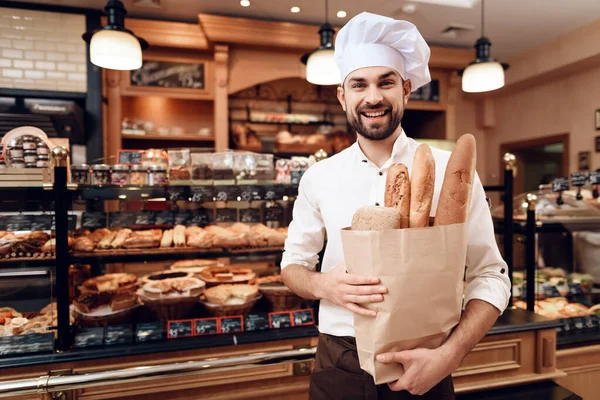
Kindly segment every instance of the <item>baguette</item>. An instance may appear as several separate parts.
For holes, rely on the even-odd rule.
[[[441,190],[436,215],[434,221],[434,226],[447,225],[466,222],[472,193],[472,189],[475,172],[476,158],[476,145],[475,138],[470,134],[464,134],[458,140],[456,146],[451,155],[446,168],[444,179]]]
[[[394,164],[389,169],[386,180],[386,187],[384,203],[385,207],[394,208],[400,210],[401,224],[400,228],[409,228],[410,197],[410,182],[408,170],[406,166],[402,164]]]
[[[160,245],[161,248],[165,248],[170,247],[173,243],[173,230],[165,230],[162,237]]]
[[[429,220],[433,198],[435,182],[435,160],[430,148],[425,144],[421,144],[415,153],[412,169],[412,175],[410,181],[410,204],[409,227],[425,227],[429,226]]]
[[[176,225],[173,230],[173,242],[175,247],[185,247],[186,245],[186,234],[185,236],[186,227],[182,225]]]
[[[97,246],[98,249],[109,249],[113,240],[114,240],[117,235],[117,231],[114,231],[109,234],[103,237],[99,242]]]

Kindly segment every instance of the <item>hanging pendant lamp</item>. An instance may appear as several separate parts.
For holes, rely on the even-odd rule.
[[[505,83],[504,72],[509,67],[508,64],[498,62],[490,56],[491,41],[484,35],[484,4],[485,0],[482,0],[481,10],[482,8],[482,35],[477,41],[475,45],[476,53],[476,60],[468,65],[462,72],[462,90],[471,93],[492,91],[503,87]]]
[[[108,0],[104,9],[107,16],[107,25],[98,30],[87,32],[82,35],[83,40],[90,44],[90,59],[93,64],[103,68],[118,70],[132,70],[139,69],[142,65],[142,50],[148,48],[148,43],[143,39],[135,36],[133,32],[125,28],[124,22],[127,12],[123,4],[120,0]]]
[[[340,83],[340,74],[339,69],[334,59],[334,29],[328,22],[328,0],[325,0],[325,23],[321,26],[319,31],[320,41],[320,46],[311,52],[304,55],[301,59],[302,63],[306,64],[306,77],[307,81],[316,85],[334,85]]]

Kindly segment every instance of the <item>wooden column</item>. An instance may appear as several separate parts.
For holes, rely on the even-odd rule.
[[[228,101],[229,62],[229,50],[227,45],[215,45],[215,77],[214,116],[215,151],[222,151],[229,148]]]
[[[121,76],[121,71],[106,69],[104,73],[106,93],[106,101],[103,107],[103,114],[106,116],[104,152],[104,162],[108,164],[114,164],[118,151],[121,147],[121,111],[122,107],[120,89]]]

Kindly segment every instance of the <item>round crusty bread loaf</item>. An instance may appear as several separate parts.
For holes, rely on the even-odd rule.
[[[369,206],[365,206],[356,211],[352,220],[352,230],[377,230],[400,229],[401,225],[401,213],[399,209],[390,207]]]

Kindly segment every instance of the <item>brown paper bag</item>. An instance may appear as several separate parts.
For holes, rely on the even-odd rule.
[[[377,276],[388,290],[383,302],[370,304],[366,307],[377,311],[377,317],[354,316],[355,334],[361,368],[373,376],[376,384],[390,383],[401,377],[404,368],[398,364],[381,364],[374,359],[377,355],[385,352],[421,348],[436,348],[440,346],[460,319],[463,293],[463,280],[466,257],[466,224],[380,231],[354,231],[348,228],[342,230],[342,241],[347,271],[352,274]]]

